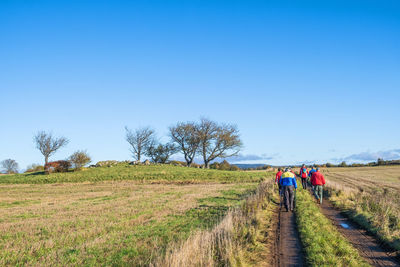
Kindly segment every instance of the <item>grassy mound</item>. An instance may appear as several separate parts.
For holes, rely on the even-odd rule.
[[[206,169],[201,169],[181,167],[178,166],[164,165],[138,166],[126,164],[121,164],[111,167],[100,167],[87,169],[83,171],[63,173],[55,173],[48,175],[41,173],[33,173],[10,175],[4,175],[0,177],[0,184],[38,184],[61,183],[93,182],[111,180],[115,181],[128,180],[133,180],[141,182],[162,183],[191,183],[214,182],[225,183],[248,182],[259,182],[264,178],[271,175],[266,172],[225,171]]]

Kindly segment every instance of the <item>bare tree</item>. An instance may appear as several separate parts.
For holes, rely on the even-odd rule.
[[[18,168],[19,168],[18,164],[15,160],[11,159],[5,159],[7,160],[3,160],[0,164],[2,168],[5,173],[10,174],[18,173]]]
[[[150,146],[147,151],[146,155],[151,158],[152,161],[156,163],[161,163],[163,164],[167,162],[170,157],[171,156],[177,152],[177,148],[174,144],[170,143],[166,143],[168,144],[155,144]]]
[[[133,156],[137,161],[141,161],[141,156],[146,153],[147,149],[154,143],[154,130],[149,127],[139,128],[133,131],[125,127],[126,133],[126,140],[131,146],[131,151],[133,155]]]
[[[238,154],[242,146],[242,144],[239,133],[238,129],[235,125],[223,124],[219,124],[215,122],[208,119],[202,118],[198,126],[198,131],[200,139],[200,151],[202,155],[204,162],[204,167],[209,169],[209,163],[213,160],[217,158],[225,158],[233,156]]]
[[[47,133],[44,131],[39,131],[35,137],[34,135],[34,141],[36,145],[36,147],[42,154],[45,158],[45,162],[44,167],[48,162],[49,157],[62,147],[67,145],[69,142],[68,138],[62,137],[53,137],[52,133]]]
[[[188,167],[190,167],[195,157],[199,147],[200,141],[198,133],[197,125],[192,122],[188,122],[184,123],[180,122],[174,126],[170,127],[170,136],[173,142],[177,144],[178,148],[183,154]]]

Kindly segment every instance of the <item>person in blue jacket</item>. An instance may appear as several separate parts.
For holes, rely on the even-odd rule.
[[[282,175],[280,181],[280,185],[282,186],[282,190],[284,193],[284,200],[286,211],[293,211],[294,207],[294,192],[297,188],[296,176],[295,175],[291,170],[290,168],[286,168],[284,173]]]

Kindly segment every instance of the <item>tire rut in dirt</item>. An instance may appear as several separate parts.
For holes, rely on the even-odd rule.
[[[358,225],[354,223],[349,219],[343,215],[341,211],[335,208],[329,200],[324,199],[324,201],[320,208],[323,214],[332,221],[339,231],[359,252],[362,257],[369,263],[374,266],[400,266],[399,262],[390,250],[386,249],[377,239],[370,235],[363,229]]]

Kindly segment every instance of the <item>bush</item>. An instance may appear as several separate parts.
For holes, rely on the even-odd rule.
[[[234,171],[238,171],[241,169],[239,167],[235,165],[231,165],[231,166],[230,170]]]
[[[59,160],[61,161],[56,161],[47,163],[44,168],[46,173],[61,172],[67,172],[71,166],[71,164],[69,161],[63,160]]]
[[[220,163],[216,162],[215,162],[209,165],[211,169],[224,170],[238,171],[241,169],[238,166],[229,164],[230,163],[225,160]]]
[[[69,159],[69,160],[75,169],[78,170],[85,166],[86,165],[91,162],[91,158],[86,151],[77,151],[71,155]]]
[[[44,171],[44,169],[43,165],[37,164],[32,164],[28,166],[26,171],[25,172],[25,173],[36,172],[40,172]]]

